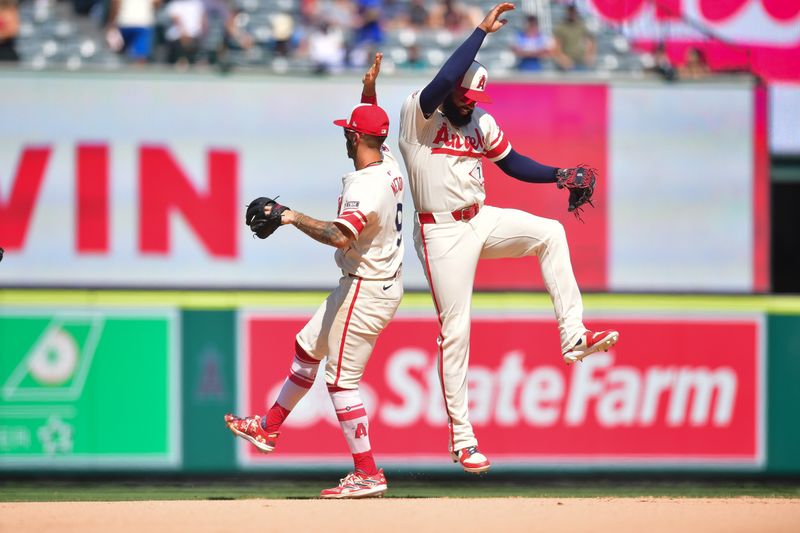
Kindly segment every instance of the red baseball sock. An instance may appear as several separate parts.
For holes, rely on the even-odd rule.
[[[290,411],[276,402],[270,409],[262,420],[262,428],[271,433],[278,431],[285,418],[289,415]]]
[[[296,342],[295,347],[295,356],[292,363],[289,374],[283,385],[276,401],[262,420],[262,428],[271,433],[277,431],[290,412],[305,395],[312,386],[316,377],[320,361],[313,358]]]
[[[354,462],[354,469],[362,471],[368,475],[373,475],[378,473],[378,469],[371,450],[365,452],[352,454]]]

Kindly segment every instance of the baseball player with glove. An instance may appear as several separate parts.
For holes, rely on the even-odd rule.
[[[467,388],[471,300],[475,271],[479,259],[538,256],[547,292],[552,298],[560,335],[562,356],[566,364],[572,364],[599,350],[606,350],[618,341],[617,331],[591,331],[584,327],[581,296],[572,270],[565,231],[559,222],[514,209],[503,209],[486,205],[482,161],[485,157],[511,177],[530,183],[553,183],[570,191],[568,209],[578,215],[586,204],[590,205],[596,179],[595,171],[587,167],[557,168],[541,164],[516,152],[493,117],[475,105],[492,101],[486,91],[488,74],[484,66],[473,61],[486,35],[498,31],[507,22],[500,15],[515,8],[512,3],[502,3],[495,6],[476,29],[445,63],[430,84],[406,98],[401,110],[399,145],[407,170],[411,192],[416,211],[414,234],[416,251],[426,273],[440,324],[438,343],[438,369],[449,420],[449,447],[453,460],[460,462],[465,471],[473,473],[486,472],[491,462],[479,449],[468,415]]]
[[[269,198],[258,198],[247,207],[246,222],[255,235],[265,239],[281,225],[291,224],[313,239],[336,248],[335,259],[342,272],[338,287],[331,293],[296,337],[294,357],[290,371],[274,404],[264,416],[238,417],[230,414],[225,416],[225,423],[235,435],[245,438],[265,454],[273,451],[280,435],[280,425],[312,386],[321,360],[327,358],[324,365],[325,381],[354,461],[354,471],[341,480],[339,486],[321,491],[322,498],[362,498],[382,495],[387,489],[387,483],[382,469],[377,468],[370,446],[368,417],[359,392],[359,383],[378,336],[395,314],[404,292],[400,273],[403,254],[402,227],[403,179],[397,163],[384,144],[389,128],[389,117],[377,104],[374,87],[382,58],[379,54],[365,77],[361,104],[354,108],[349,118],[333,122],[344,129],[348,157],[353,160],[355,171],[344,176],[337,218],[332,221],[322,221],[281,205]]]

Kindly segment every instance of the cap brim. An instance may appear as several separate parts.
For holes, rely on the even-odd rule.
[[[333,121],[334,125],[339,126],[344,128],[348,128],[348,121],[345,119],[341,119]]]
[[[482,91],[477,91],[469,89],[464,92],[464,96],[469,99],[477,102],[486,103],[492,103],[492,99],[489,95]]]

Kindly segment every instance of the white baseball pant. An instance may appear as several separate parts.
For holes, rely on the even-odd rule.
[[[346,275],[339,279],[339,285],[320,306],[310,320],[296,336],[297,343],[312,357],[321,360],[327,356],[325,371],[326,382],[329,386],[350,389],[357,388],[378,336],[391,320],[399,306],[403,293],[402,280],[399,272],[395,278],[386,280],[369,280]]]
[[[471,299],[476,268],[479,259],[538,256],[545,285],[553,303],[561,340],[562,352],[572,347],[586,330],[582,322],[583,307],[580,293],[572,269],[565,231],[558,221],[540,217],[518,210],[484,206],[475,217],[468,221],[456,221],[448,214],[436,214],[437,223],[420,224],[416,216],[414,236],[416,250],[427,276],[440,324],[440,334],[438,338],[438,369],[450,425],[449,450],[454,451],[478,444],[468,416],[467,379],[469,352]]]

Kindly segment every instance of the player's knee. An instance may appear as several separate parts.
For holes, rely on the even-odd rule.
[[[329,393],[333,393],[348,390],[358,390],[359,388],[358,381],[352,383],[351,380],[341,380],[335,384],[334,380],[330,380],[326,379],[326,387]]]
[[[442,333],[464,332],[465,328],[468,332],[471,322],[469,307],[464,310],[463,306],[458,306],[452,310],[443,311],[440,316],[442,323]]]
[[[318,355],[321,353],[319,350],[310,348],[307,346],[313,346],[313,344],[301,338],[302,332],[295,337],[295,354],[298,359],[312,363],[314,362],[319,363],[324,357],[324,355]]]
[[[458,321],[451,322],[448,327],[442,329],[439,341],[443,349],[451,349],[455,348],[460,350],[469,345],[470,331],[470,321],[469,314],[465,312],[465,318]]]
[[[326,386],[329,392],[335,392],[345,390],[354,390],[358,389],[362,374],[337,375],[330,373],[326,373]]]
[[[563,225],[559,221],[555,220],[549,220],[546,225],[546,230],[547,240],[550,242],[566,242],[566,233]]]

